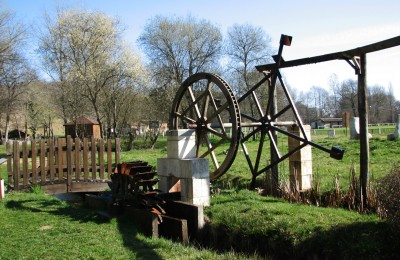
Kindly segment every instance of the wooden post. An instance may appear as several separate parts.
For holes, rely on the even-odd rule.
[[[96,178],[97,172],[96,157],[97,151],[96,140],[92,135],[91,142],[91,154],[92,176],[92,180],[95,180]]]
[[[23,160],[22,161],[23,179],[23,184],[24,186],[28,185],[29,178],[28,173],[28,149],[27,142],[25,139],[22,143],[22,156]]]
[[[272,193],[275,197],[276,196],[278,195],[279,183],[279,178],[278,165],[276,165],[271,168],[272,184]],[[270,115],[275,115],[277,112],[277,102],[276,89],[275,85],[273,86],[270,85],[269,91],[270,90],[269,96],[270,95],[272,95],[272,101],[270,109]],[[273,139],[274,143],[272,142],[272,139],[270,142],[270,147],[271,163],[272,163],[278,160],[278,155],[277,157],[276,151],[273,143],[277,144],[277,135],[275,130],[271,130],[271,135]]]
[[[13,166],[14,184],[14,189],[18,191],[19,189],[20,171],[20,159],[19,146],[19,142],[16,140],[14,140],[13,143]]]
[[[362,204],[361,207],[361,211],[367,204],[367,184],[369,169],[369,150],[368,127],[368,108],[366,74],[366,54],[360,54],[360,71],[358,75],[358,102],[359,118],[360,140],[360,175],[361,197]]]
[[[46,163],[46,150],[45,141],[43,138],[40,142],[40,170],[41,182],[44,183],[46,182],[46,176],[47,172]]]
[[[54,143],[54,139],[50,138],[52,139],[48,139],[48,145],[49,149],[48,154],[48,162],[50,174],[50,181],[54,181],[55,177],[55,155],[54,157],[55,150]]]
[[[6,145],[7,155],[7,165],[8,181],[8,185],[11,186],[14,184],[13,171],[13,160],[12,154],[13,156],[13,150],[12,141],[8,141]]]
[[[76,177],[75,177],[77,181],[79,181],[81,177],[82,162],[81,153],[81,144],[80,139],[81,138],[77,137],[75,139],[75,169]]]
[[[112,169],[112,146],[111,139],[107,139],[107,165],[108,179],[112,178],[111,177],[112,172],[113,174]]]
[[[99,168],[99,175],[101,180],[105,179],[104,178],[104,139],[102,138],[98,140],[99,149],[98,154],[98,158]]]
[[[72,170],[73,163],[73,159],[72,144],[72,140],[71,136],[67,136],[66,142],[67,144],[66,156],[67,158],[67,192],[73,191],[72,190],[72,180],[73,168]]]
[[[89,154],[88,144],[88,140],[89,139],[85,138],[83,140],[83,162],[84,176],[84,180],[86,181],[88,180],[89,172],[89,159],[88,152]]]
[[[31,149],[32,153],[31,160],[32,170],[31,168],[32,174],[32,182],[33,184],[37,184],[37,152],[36,143],[36,139],[32,139],[31,142]]]

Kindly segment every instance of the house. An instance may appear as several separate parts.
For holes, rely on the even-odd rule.
[[[86,137],[90,137],[99,138],[101,137],[100,130],[100,125],[96,120],[86,116],[82,116],[74,120],[69,122],[65,124],[64,123],[65,131],[65,136],[69,135],[73,138],[77,137],[77,136],[81,138]]]
[[[311,128],[315,129],[326,128],[341,127],[342,125],[342,118],[321,118],[317,120],[312,122],[311,123]]]

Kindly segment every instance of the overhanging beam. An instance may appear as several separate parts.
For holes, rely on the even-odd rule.
[[[288,61],[281,60],[278,68],[284,68],[303,65],[312,64],[334,60],[346,60],[353,59],[353,57],[373,52],[398,46],[400,45],[400,36],[392,38],[382,41],[368,45],[345,51],[332,53],[328,54]],[[269,64],[256,66],[256,69],[261,72],[270,71],[277,68],[277,64],[275,63]]]

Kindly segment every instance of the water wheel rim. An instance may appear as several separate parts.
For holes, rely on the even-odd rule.
[[[196,73],[185,80],[178,90],[174,100],[170,116],[170,128],[175,130],[182,129],[184,124],[196,130],[196,151],[197,157],[204,158],[208,158],[214,169],[210,171],[210,178],[213,179],[220,177],[229,169],[233,162],[237,153],[240,142],[241,135],[240,126],[241,120],[239,106],[235,96],[230,86],[220,76],[210,73]],[[224,155],[218,154],[218,159],[216,153],[220,148],[229,143],[229,147],[224,151]],[[197,93],[195,89],[196,84],[200,85],[204,84],[205,88]],[[199,152],[203,142],[207,145],[205,153]],[[218,105],[216,101],[218,97],[211,91],[215,91],[220,99],[222,99]],[[217,141],[209,138],[209,133],[217,137]],[[228,132],[225,126],[229,126],[230,131]],[[187,102],[185,108],[183,102]],[[226,117],[230,117],[228,122]],[[219,164],[218,160],[222,161]]]

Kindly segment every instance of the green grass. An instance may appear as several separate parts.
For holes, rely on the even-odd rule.
[[[0,259],[234,259],[246,259],[243,255],[231,252],[217,253],[210,250],[200,249],[193,246],[176,243],[162,238],[158,239],[146,237],[137,231],[131,220],[124,216],[110,219],[103,218],[94,211],[68,204],[54,197],[36,193],[12,193],[7,195],[5,199],[0,202],[0,243],[1,247],[0,254]]]
[[[44,195],[37,186],[32,189],[33,193],[9,193],[0,203],[0,259],[120,259],[226,259],[266,257],[279,258],[304,258],[318,256],[322,258],[395,258],[399,255],[400,241],[399,231],[374,215],[363,215],[342,209],[324,208],[288,203],[280,199],[259,196],[254,192],[239,189],[249,184],[251,176],[243,154],[240,150],[234,163],[228,172],[214,183],[222,187],[236,188],[236,190],[222,189],[221,194],[213,195],[211,207],[206,208],[205,212],[210,220],[204,232],[203,244],[218,251],[174,243],[168,240],[148,238],[139,233],[129,219],[123,216],[109,220],[102,218],[94,211],[65,203],[51,196]],[[321,179],[322,192],[333,189],[333,177],[338,176],[343,190],[348,185],[351,166],[354,162],[357,172],[359,160],[359,142],[339,134],[334,138],[328,138],[326,134],[319,133],[312,136],[312,140],[327,147],[338,145],[346,149],[345,157],[340,162],[330,158],[328,154],[313,148],[313,164],[314,176]],[[399,162],[398,151],[400,141],[386,141],[386,134],[375,134],[370,143],[371,150],[370,157],[371,178],[375,181],[389,172],[393,164]],[[143,160],[157,166],[157,158],[166,157],[166,139],[161,137],[155,149],[151,150],[142,148],[135,150],[121,153],[121,161]],[[288,172],[287,160],[278,166],[281,178],[287,178]],[[253,152],[258,149],[258,142],[247,142],[248,149]],[[283,149],[287,149],[286,140],[280,137],[278,144]],[[0,174],[6,179],[6,163],[0,166]],[[232,252],[232,247],[237,251],[249,252],[250,256],[245,256]],[[0,158],[5,156],[5,146],[0,146]],[[141,147],[140,142],[135,147]]]
[[[393,229],[390,225],[373,215],[363,215],[342,209],[324,208],[288,203],[276,198],[260,196],[254,192],[246,190],[227,192],[212,198],[212,206],[205,210],[210,219],[210,225],[208,235],[206,239],[211,246],[220,249],[227,249],[233,247],[239,250],[247,251],[256,250],[260,255],[283,259],[297,258],[302,259],[314,256],[324,259],[381,259],[392,258],[399,255],[398,250],[400,246],[400,235],[399,230]]]

